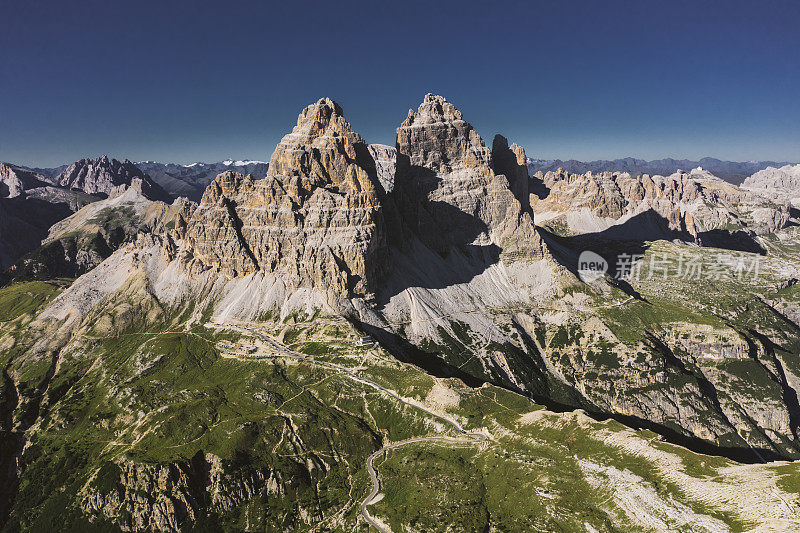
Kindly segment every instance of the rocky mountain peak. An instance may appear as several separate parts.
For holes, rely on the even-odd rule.
[[[155,201],[161,201],[167,203],[172,203],[172,198],[156,184],[146,176],[143,178],[136,177],[131,179],[130,184],[123,184],[112,188],[108,195],[110,199],[121,195],[129,191],[135,191],[136,194],[148,200]]]
[[[374,196],[374,162],[368,152],[367,145],[344,118],[342,108],[330,98],[322,98],[302,111],[292,132],[283,137],[273,153],[268,170],[268,176],[286,181],[296,180],[297,197],[305,197],[318,187],[338,189],[343,192],[365,192]]]
[[[367,145],[344,118],[341,107],[330,99],[323,98],[302,111],[292,132],[283,137],[272,156],[267,177],[260,180],[234,172],[221,173],[206,189],[200,205],[187,225],[185,237],[193,256],[202,268],[216,268],[231,278],[259,272],[274,277],[288,288],[313,288],[337,296],[347,297],[369,295],[385,266],[385,240],[383,216],[376,191],[377,178],[375,161]]]
[[[451,122],[463,120],[462,113],[442,96],[427,93],[417,111],[409,110],[408,117],[400,127],[407,127],[418,125]]]
[[[441,96],[427,94],[416,112],[412,111],[397,130],[397,165],[395,181],[402,218],[422,242],[443,256],[454,248],[493,259],[498,254],[505,260],[540,258],[543,252],[542,243],[534,228],[529,206],[526,159],[524,151],[517,145],[510,146],[505,138],[498,136],[491,151],[472,126],[462,118],[462,113]]]
[[[312,135],[315,125],[320,130],[328,130],[329,126],[331,132],[343,133],[352,131],[349,125],[344,119],[343,114],[343,110],[340,105],[330,98],[326,97],[320,99],[315,103],[308,106],[302,111],[298,117],[297,126],[293,132],[296,133],[300,130],[312,129]]]
[[[389,233],[395,246],[408,245],[409,229],[433,250],[444,254],[457,248],[479,266],[502,257],[504,261],[542,257],[542,246],[531,219],[527,197],[527,172],[524,150],[500,137],[495,141],[496,163],[493,169],[493,155],[477,133],[443,97],[428,95],[412,118],[398,129],[397,148],[366,144],[345,119],[341,106],[326,97],[303,109],[292,131],[283,137],[272,156],[266,178],[258,179],[235,172],[221,173],[205,190],[201,203],[181,231],[194,269],[216,269],[230,279],[251,275],[278,279],[286,289],[310,288],[344,298],[373,295],[390,271]]]
[[[62,187],[81,190],[90,194],[108,196],[118,187],[131,185],[134,179],[141,179],[143,192],[149,199],[171,202],[171,197],[160,186],[153,181],[129,160],[120,161],[104,155],[95,159],[84,158],[67,167],[56,179],[56,183]]]
[[[400,156],[406,156],[411,167],[423,167],[438,173],[449,173],[458,168],[482,168],[488,173],[491,157],[491,153],[472,126],[463,120],[461,112],[441,96],[427,94],[416,112],[410,110],[408,116],[397,131],[397,151]]]
[[[244,192],[251,191],[253,187],[253,177],[250,175],[244,175],[234,171],[227,171],[220,174],[209,184],[204,193],[201,202],[202,205],[216,205],[224,198],[232,198]]]

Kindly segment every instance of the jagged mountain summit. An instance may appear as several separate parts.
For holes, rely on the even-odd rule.
[[[23,195],[26,190],[53,185],[44,176],[20,167],[0,162],[0,198],[14,198]]]
[[[505,139],[496,139],[491,151],[470,124],[464,121],[460,112],[442,97],[428,94],[416,112],[412,110],[397,131],[397,163],[395,188],[400,214],[405,224],[415,230],[416,235],[434,250],[444,253],[452,246],[474,246],[493,247],[508,254],[541,256],[541,246],[533,226],[528,197],[528,175],[519,165],[520,157],[524,162],[524,151],[514,144],[510,149]]]
[[[175,198],[182,196],[199,203],[205,189],[214,178],[221,173],[230,170],[245,174],[252,174],[258,178],[265,176],[268,164],[262,161],[229,158],[224,161],[210,163],[198,162],[189,164],[163,163],[152,161],[141,161],[132,163],[153,181]],[[71,164],[48,168],[33,168],[17,167],[30,172],[43,176],[51,182],[57,179]]]
[[[384,224],[374,183],[375,165],[364,142],[343,118],[341,108],[329,99],[322,99],[302,112],[293,131],[282,139],[271,158],[267,178],[259,180],[230,171],[223,173],[209,185],[198,208],[186,225],[187,253],[203,268],[212,267],[234,278],[259,271],[276,277],[284,287],[317,289],[343,297],[367,295],[383,268]]]
[[[340,106],[325,98],[306,108],[273,153],[267,177],[260,180],[232,172],[223,173],[208,187],[198,208],[182,212],[174,233],[143,237],[135,247],[124,247],[66,291],[42,316],[59,321],[71,317],[63,327],[80,327],[82,316],[121,287],[127,278],[120,272],[142,271],[154,296],[168,306],[193,299],[217,320],[250,319],[269,312],[283,317],[298,310],[311,313],[318,308],[351,317],[404,359],[428,365],[431,371],[496,383],[541,399],[604,413],[630,416],[687,438],[762,447],[780,455],[799,453],[790,436],[791,405],[775,409],[783,414],[757,420],[767,436],[743,436],[743,427],[727,413],[756,401],[747,394],[726,392],[731,406],[708,397],[705,372],[666,364],[695,348],[673,346],[673,331],[691,327],[685,319],[669,325],[655,323],[633,334],[617,331],[615,324],[640,305],[654,305],[633,288],[602,280],[598,286],[582,285],[576,277],[571,243],[556,239],[548,243],[535,228],[531,205],[524,151],[498,136],[490,150],[460,112],[442,97],[428,94],[416,111],[412,110],[397,130],[396,151],[369,147],[344,119]],[[703,232],[745,217],[741,212],[716,211],[708,206],[738,203],[748,194],[698,170],[693,175],[653,179],[608,175],[575,177],[558,174],[545,179],[555,197],[564,192],[564,205],[579,205],[582,197],[601,202],[594,216],[628,217],[645,208],[663,216],[671,227],[705,238]],[[767,203],[753,220],[765,220],[764,232],[780,230],[788,219],[788,211]],[[621,308],[623,316],[612,318],[592,301],[614,298],[628,290],[635,302]],[[646,392],[637,385],[666,363],[665,386]],[[595,361],[575,352],[561,352],[580,338],[588,338],[587,352],[608,354]],[[608,380],[633,380],[615,401],[607,387]],[[632,352],[642,354],[637,373],[623,369],[621,362]],[[745,334],[726,325],[713,334],[726,339]],[[688,381],[680,391],[672,384],[680,374]],[[713,385],[727,392],[729,385],[723,379]],[[536,312],[542,308],[559,310],[556,314]],[[758,337],[731,343],[759,342]],[[394,179],[385,174],[394,166]],[[393,166],[384,159],[396,156]],[[781,393],[773,399],[782,406]]]
[[[86,205],[111,196],[118,196],[128,189],[133,189],[146,200],[170,203],[172,199],[162,188],[127,160],[121,162],[104,156],[97,159],[82,159],[65,168],[58,174],[45,174],[7,163],[0,163],[0,256],[0,266],[4,270],[10,267],[25,254],[37,249],[49,232],[50,227],[68,217]],[[78,249],[74,249],[67,256],[83,253]],[[94,265],[96,261],[86,263]]]
[[[47,244],[64,243],[82,228],[113,235],[100,213],[135,212],[123,242],[97,265],[69,255],[69,264],[94,266],[52,299],[1,324],[3,346],[9,346],[3,392],[5,467],[25,498],[13,500],[10,514],[26,525],[43,523],[42,502],[71,509],[68,521],[175,531],[211,516],[237,523],[315,528],[330,519],[348,530],[368,519],[367,506],[390,515],[373,493],[358,507],[353,500],[368,478],[377,486],[373,460],[401,441],[434,438],[487,450],[489,471],[509,457],[543,457],[527,448],[537,441],[565,447],[565,457],[545,453],[547,477],[580,479],[593,511],[578,524],[629,524],[626,512],[606,507],[632,496],[618,491],[638,458],[658,456],[663,470],[694,473],[674,495],[641,503],[642,508],[670,508],[660,523],[718,530],[764,515],[759,504],[712,503],[730,514],[670,506],[702,476],[745,471],[684,449],[664,459],[661,439],[750,463],[799,457],[800,258],[792,209],[754,192],[733,186],[700,169],[663,176],[553,172],[529,177],[524,150],[498,134],[489,147],[456,107],[441,96],[430,94],[397,127],[395,147],[369,144],[351,128],[340,105],[325,97],[304,109],[274,151],[264,178],[225,170],[206,187],[199,204],[184,200],[169,207],[144,201],[133,187],[89,207],[51,229]],[[609,271],[587,281],[578,274],[577,258],[587,247],[630,257],[642,275],[620,277]],[[31,496],[37,479],[48,479],[64,439],[81,459],[66,467],[73,479]],[[617,422],[589,422],[573,412],[558,416],[528,410],[531,399],[561,411],[579,409],[647,431],[630,435]],[[715,275],[701,278],[668,273],[714,261]],[[532,512],[506,529],[545,529]],[[763,486],[774,486],[772,469],[753,466]],[[737,276],[735,268],[759,260],[756,277]],[[108,182],[74,170],[77,185]],[[589,497],[615,475],[610,497]],[[740,231],[759,249],[739,247]],[[586,426],[604,436],[596,441],[584,435]],[[657,478],[650,465],[636,473]],[[400,497],[387,488],[385,501]],[[361,350],[375,340],[381,348]]]
[[[293,132],[284,137],[272,156],[266,180],[256,180],[230,172],[220,175],[207,190],[193,220],[187,222],[186,240],[190,256],[205,266],[212,266],[233,277],[258,271],[278,276],[283,287],[316,289],[337,297],[371,297],[389,283],[390,264],[401,259],[418,243],[425,243],[427,250],[442,254],[452,251],[479,270],[503,251],[506,257],[542,257],[542,245],[534,229],[525,191],[527,174],[521,175],[517,156],[512,153],[510,173],[527,209],[516,198],[507,180],[492,169],[492,153],[455,108],[440,97],[428,96],[417,112],[412,112],[398,131],[396,171],[392,183],[378,180],[377,164],[365,142],[348,126],[338,105],[325,98],[303,111]],[[500,163],[509,164],[507,143],[497,143]],[[428,231],[431,226],[441,227],[441,232]]]
[[[62,171],[55,180],[56,184],[67,189],[81,190],[87,193],[106,197],[117,187],[130,185],[134,179],[140,181],[143,194],[151,199],[168,202],[172,199],[169,194],[131,162],[128,160],[120,161],[103,156],[96,159],[82,159],[74,163]]]

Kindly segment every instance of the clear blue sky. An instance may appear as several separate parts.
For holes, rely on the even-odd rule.
[[[280,137],[291,129],[301,108],[326,95],[338,100],[355,129],[370,142],[393,144],[396,127],[427,92],[442,94],[459,107],[488,143],[497,131],[525,146],[530,157],[591,159],[621,156],[800,160],[800,1],[661,1],[415,2],[284,1],[279,3],[226,1],[72,1],[0,0],[0,160],[45,167],[105,153],[118,158],[182,162],[220,160],[227,157],[267,159]]]

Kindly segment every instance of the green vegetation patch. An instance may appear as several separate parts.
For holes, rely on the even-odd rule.
[[[0,322],[11,321],[23,315],[33,314],[40,309],[72,283],[70,279],[57,279],[56,280],[23,282],[0,288]]]
[[[796,463],[789,463],[772,467],[773,471],[780,475],[776,483],[779,489],[790,494],[800,495],[800,464]]]

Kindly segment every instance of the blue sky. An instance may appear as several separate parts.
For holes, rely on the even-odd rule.
[[[411,107],[416,108],[426,92],[440,93],[458,106],[487,142],[498,132],[526,147],[529,157],[590,159],[632,156],[650,159],[663,157],[800,160],[800,1],[475,2],[281,2],[131,1],[73,2],[0,0],[0,69],[0,160],[45,167],[105,153],[118,158],[183,162],[220,160],[229,157],[267,160],[281,136],[291,130],[300,109],[326,95],[340,102],[350,123],[367,141],[394,144],[395,130]]]

